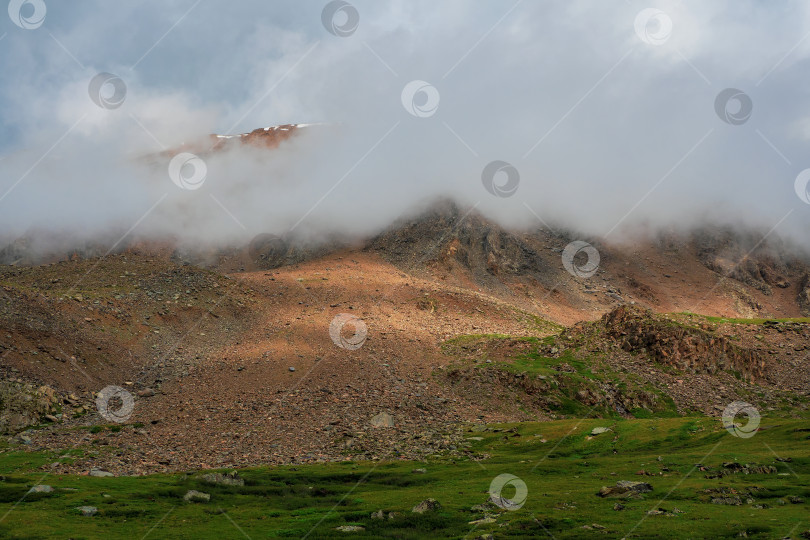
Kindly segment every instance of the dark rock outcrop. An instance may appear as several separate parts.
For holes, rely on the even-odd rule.
[[[662,364],[669,365],[688,372],[701,372],[713,374],[722,370],[732,370],[741,374],[746,380],[753,382],[764,377],[765,362],[756,351],[739,347],[723,336],[714,335],[709,331],[681,324],[636,306],[623,305],[601,317],[607,335],[616,340],[624,351],[646,353],[650,358]]]

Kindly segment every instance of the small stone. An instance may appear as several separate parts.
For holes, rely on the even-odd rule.
[[[290,366],[289,368],[288,368],[290,372],[295,372],[295,367]]]
[[[611,431],[610,428],[604,427],[594,427],[591,432],[591,436],[594,436]]]
[[[427,473],[427,470],[424,468],[417,468],[412,470],[412,473],[417,474],[423,474]]]
[[[184,501],[189,502],[206,502],[210,501],[210,494],[202,492],[195,490],[189,490],[183,497]]]
[[[151,397],[155,395],[155,391],[151,388],[145,388],[137,392],[138,397]]]
[[[35,485],[27,492],[30,493],[49,493],[54,491],[53,487],[49,485]]]
[[[471,525],[482,525],[491,524],[496,522],[496,519],[491,517],[485,517],[480,519],[468,522]]]
[[[615,503],[613,509],[615,511],[620,511],[625,509],[625,507],[624,505],[620,503]]]
[[[371,514],[371,519],[383,520],[385,515],[382,509],[378,510],[378,511]]]
[[[116,476],[112,473],[101,469],[96,468],[92,468],[89,473],[90,476],[95,477],[112,477]]]
[[[98,511],[99,510],[95,507],[91,506],[82,506],[75,508],[84,516],[90,517],[96,515]]]
[[[50,422],[54,423],[58,422],[58,420],[56,416],[49,414],[47,414],[43,417]]]

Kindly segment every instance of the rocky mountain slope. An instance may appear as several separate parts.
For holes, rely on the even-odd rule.
[[[641,305],[659,312],[687,311],[719,316],[754,317],[793,317],[810,315],[810,255],[772,235],[765,240],[757,232],[703,228],[680,234],[671,233],[638,239],[631,243],[611,243],[595,238],[581,238],[575,232],[542,228],[526,231],[507,230],[480,214],[447,201],[440,201],[423,213],[394,222],[390,228],[371,238],[349,238],[336,234],[318,241],[267,234],[258,235],[243,246],[197,249],[173,247],[167,240],[134,239],[119,246],[119,254],[133,249],[166,261],[201,266],[223,273],[266,270],[319,259],[342,250],[375,253],[404,272],[451,286],[485,292],[550,320],[566,324],[598,317],[623,302]],[[35,238],[23,237],[0,249],[0,262],[17,266],[102,256],[105,250],[101,244],[88,244],[44,253]],[[591,277],[579,277],[567,271],[563,263],[564,249],[575,241],[588,242],[599,253],[599,265]],[[575,259],[574,264],[584,264],[584,260]]]
[[[421,213],[400,219],[370,238],[333,237],[312,241],[263,233],[244,245],[190,249],[166,239],[133,238],[107,256],[102,244],[41,243],[37,232],[15,240],[0,250],[0,427],[13,443],[33,448],[93,447],[83,458],[54,465],[56,471],[83,471],[97,465],[122,473],[393,456],[417,459],[438,452],[459,456],[468,452],[459,427],[464,423],[583,417],[672,416],[694,411],[716,415],[733,400],[746,400],[767,409],[803,410],[810,392],[810,324],[799,316],[810,314],[810,257],[774,236],[714,227],[642,237],[631,243],[610,242],[559,229],[507,230],[478,212],[441,200]],[[218,144],[260,144],[274,147],[301,125],[224,138]],[[107,387],[119,387],[116,407],[132,406],[122,423],[103,415],[97,402]],[[600,255],[590,268],[587,251]]]
[[[622,416],[669,415],[698,410],[714,415],[732,399],[751,399],[765,407],[803,407],[810,389],[806,373],[807,322],[739,324],[690,315],[659,317],[636,306],[615,308],[603,319],[565,329],[504,298],[510,297],[405,272],[370,249],[343,251],[270,270],[236,272],[228,276],[134,252],[109,257],[22,268],[5,267],[0,278],[4,295],[0,317],[3,376],[19,383],[54,388],[58,407],[40,419],[41,426],[11,439],[34,448],[60,448],[89,444],[98,451],[56,469],[82,471],[98,465],[125,474],[164,470],[391,456],[417,458],[437,452],[464,453],[458,429],[460,423],[560,418],[573,415]],[[109,385],[120,386],[133,396],[133,409],[123,425],[101,416],[97,408],[98,392]],[[342,313],[363,323],[360,348],[347,347],[358,334],[357,321],[332,331]]]

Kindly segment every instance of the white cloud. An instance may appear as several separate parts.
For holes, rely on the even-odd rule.
[[[203,2],[155,45],[193,3],[149,3],[127,8],[102,2],[50,9],[46,26],[86,68],[82,69],[43,31],[12,31],[3,43],[9,71],[0,86],[0,110],[11,130],[0,139],[10,157],[0,163],[0,197],[84,114],[78,126],[0,204],[0,230],[17,232],[44,226],[76,227],[84,235],[129,227],[164,193],[170,194],[138,229],[155,234],[169,233],[190,239],[245,240],[260,232],[284,233],[306,215],[297,231],[369,233],[433,196],[451,195],[512,226],[537,223],[525,204],[544,217],[598,236],[621,226],[668,226],[732,220],[769,228],[793,208],[797,210],[778,230],[801,238],[810,214],[793,194],[792,179],[801,168],[808,122],[795,116],[808,105],[805,62],[810,51],[808,8],[798,3],[727,2],[655,2],[674,22],[670,39],[658,46],[643,43],[634,33],[635,14],[648,5],[571,2],[558,4],[523,2],[510,13],[513,3],[355,2],[362,20],[355,35],[338,39],[321,28],[319,4],[243,2],[231,7]],[[335,124],[328,134],[302,138],[271,155],[260,156],[251,151],[209,157],[209,174],[204,190],[177,193],[161,167],[146,171],[131,158],[158,150],[157,141],[169,147],[210,132],[239,132],[276,123],[319,121]],[[87,83],[97,71],[111,71],[127,82],[127,100],[119,110],[102,110],[87,98]],[[400,90],[414,78],[431,82],[442,95],[438,112],[429,118],[414,118],[400,104]],[[482,187],[480,176],[485,165],[496,158],[510,162],[521,172],[521,184],[514,198],[495,198]],[[727,86],[748,92],[755,104],[750,121],[738,127],[724,123],[714,114],[714,97]],[[246,232],[213,200],[212,194],[247,228]]]

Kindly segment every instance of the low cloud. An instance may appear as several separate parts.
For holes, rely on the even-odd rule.
[[[638,32],[641,4],[606,6],[591,2],[549,3],[449,2],[354,3],[359,19],[357,29],[342,37],[324,28],[320,3],[242,2],[233,9],[205,2],[147,2],[128,8],[93,2],[64,7],[51,1],[42,27],[28,31],[6,22],[0,48],[8,69],[0,88],[0,107],[8,129],[0,138],[0,233],[5,239],[50,230],[79,241],[139,236],[214,243],[245,242],[264,231],[281,235],[370,235],[436,197],[450,197],[510,227],[535,227],[545,221],[592,235],[620,239],[630,233],[722,223],[770,231],[804,241],[810,208],[795,195],[794,179],[810,162],[802,162],[808,126],[805,64],[810,53],[808,7],[798,2],[771,6],[753,2],[660,2],[653,5],[666,19],[652,17]],[[205,152],[208,133],[236,134],[272,124],[322,122],[304,129],[272,152],[244,146],[223,152]],[[199,189],[181,189],[168,174],[172,155],[191,148],[205,163],[205,180]],[[101,71],[119,76],[127,88],[121,105],[105,109],[88,95],[89,82]],[[512,165],[519,176],[519,186],[509,196],[485,188],[482,172],[497,159]],[[726,88],[737,88],[752,101],[751,116],[736,124],[717,112],[716,98]],[[741,102],[732,99],[723,110],[737,115]]]

